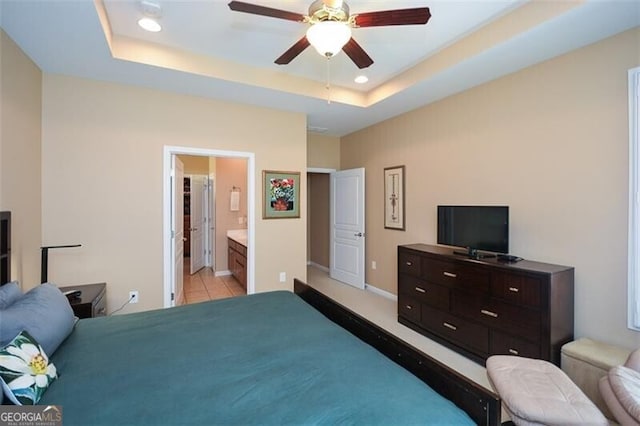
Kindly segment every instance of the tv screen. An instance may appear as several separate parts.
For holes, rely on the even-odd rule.
[[[469,249],[487,251],[498,253],[508,253],[509,249],[508,231],[509,227],[509,206],[438,206],[438,222],[437,243],[450,246],[465,247]]]

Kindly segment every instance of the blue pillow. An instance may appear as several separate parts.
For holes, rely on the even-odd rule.
[[[13,281],[0,286],[0,310],[5,309],[11,305],[23,295],[17,281]]]
[[[16,337],[21,331],[26,330],[42,347],[50,357],[73,329],[74,323],[74,314],[66,296],[55,286],[51,284],[42,284],[30,290],[10,306],[0,312],[0,347],[4,347]]]

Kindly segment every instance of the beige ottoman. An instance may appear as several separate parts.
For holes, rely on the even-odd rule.
[[[569,378],[564,372],[554,365],[546,361],[507,355],[496,355],[490,357],[486,363],[488,377],[491,384],[504,403],[504,407],[516,425],[578,425],[582,426],[591,425],[609,425],[608,421],[597,408]]]
[[[561,349],[561,368],[572,380],[602,412],[607,417],[613,420],[614,418],[603,399],[599,390],[599,382],[601,378],[608,374],[609,370],[616,366],[623,365],[629,356],[630,351],[624,349],[585,338],[582,338],[566,344]]]

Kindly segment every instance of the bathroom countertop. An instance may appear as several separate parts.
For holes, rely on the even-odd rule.
[[[247,245],[247,229],[237,229],[235,230],[228,230],[227,233],[227,237],[246,247]]]

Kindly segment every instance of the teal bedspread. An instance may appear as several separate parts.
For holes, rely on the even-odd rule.
[[[64,426],[117,425],[245,425],[354,424],[371,425],[426,424],[443,425],[474,424],[465,413],[412,375],[348,332],[333,323],[292,293],[282,291],[120,316],[80,320],[75,330],[52,357],[60,376],[51,386],[39,404],[62,404]]]

